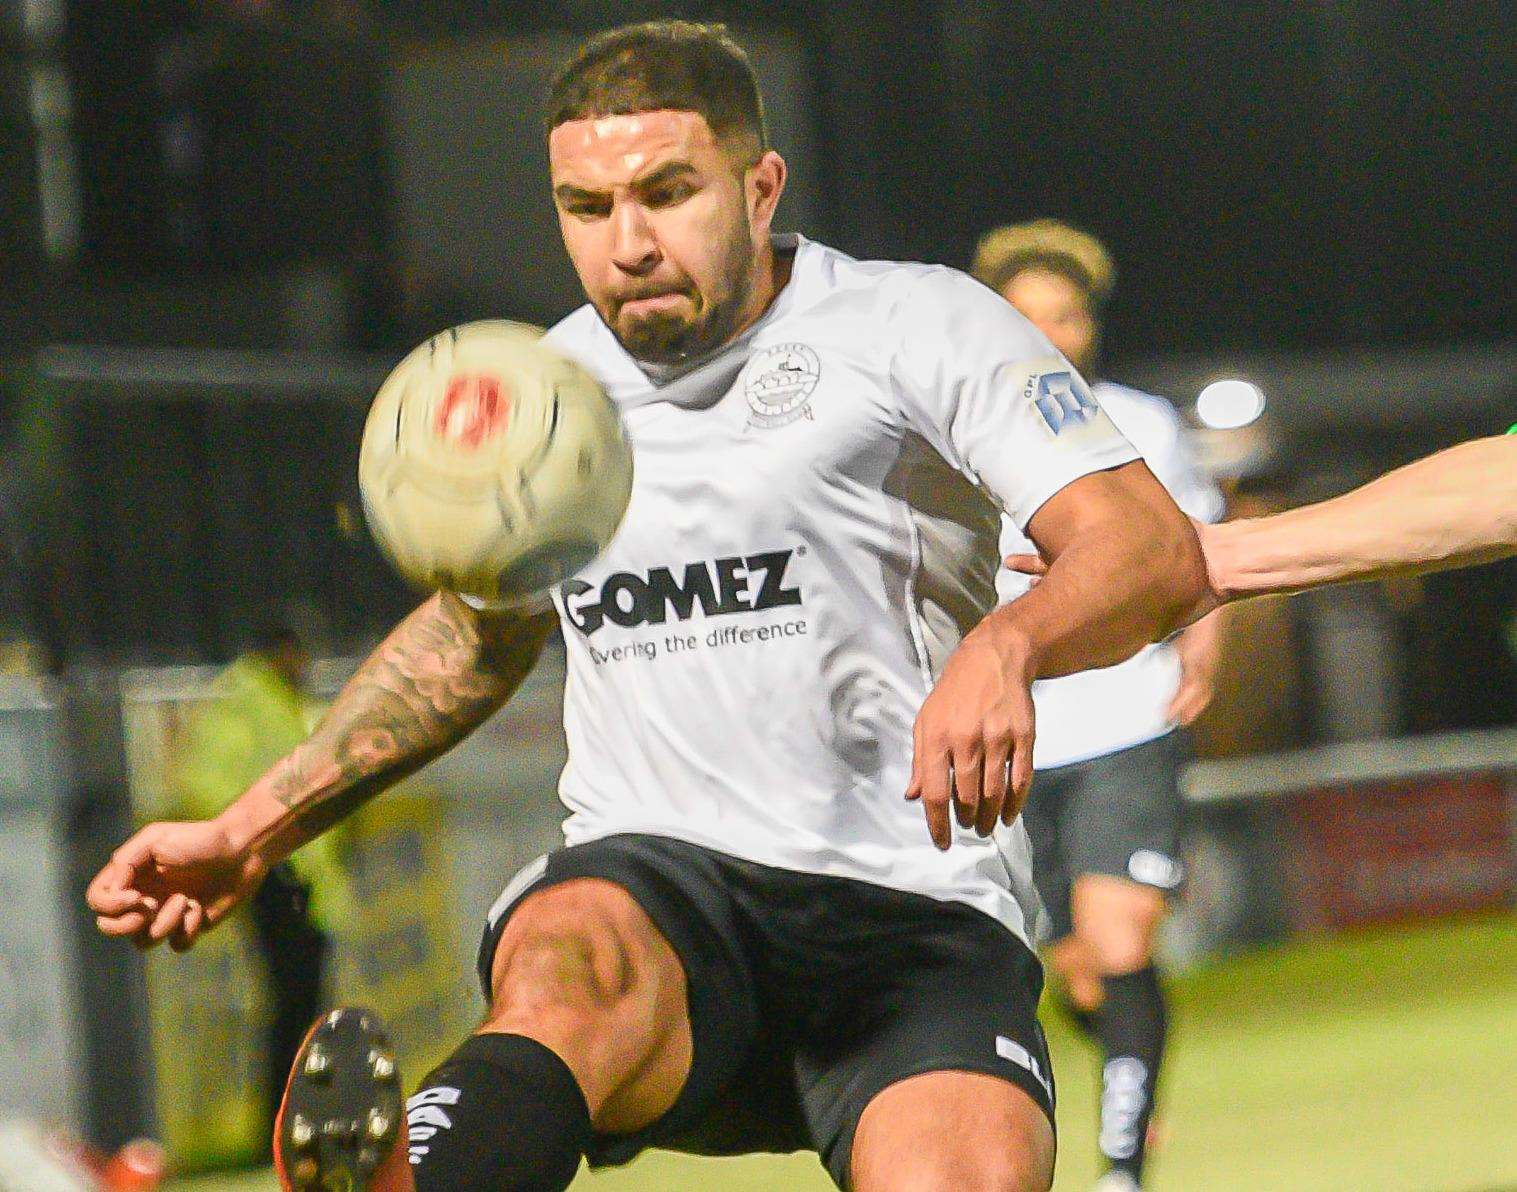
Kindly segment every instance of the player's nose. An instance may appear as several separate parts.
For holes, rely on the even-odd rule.
[[[612,238],[611,255],[613,263],[624,272],[639,276],[651,271],[662,259],[656,236],[640,205],[634,202],[617,202],[613,208],[610,221]]]

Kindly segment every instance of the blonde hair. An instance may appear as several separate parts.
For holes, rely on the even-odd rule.
[[[1086,291],[1095,306],[1100,307],[1110,296],[1116,280],[1116,269],[1110,253],[1094,236],[1059,220],[1044,218],[1023,223],[1003,226],[987,233],[979,240],[972,268],[972,275],[999,293],[1019,273],[1030,268],[1046,269],[1069,278]]]

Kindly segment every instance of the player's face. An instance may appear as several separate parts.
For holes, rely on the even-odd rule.
[[[1015,274],[1002,289],[1003,296],[1037,327],[1081,373],[1088,373],[1095,362],[1099,329],[1089,298],[1084,290],[1067,277],[1049,270],[1030,268]]]
[[[749,164],[715,137],[703,116],[693,112],[667,110],[565,122],[552,130],[549,142],[551,182],[565,244],[588,298],[630,354],[647,362],[670,364],[705,354],[727,342],[750,319],[761,251],[767,251],[769,218],[783,181],[783,164],[772,152]],[[777,163],[777,185],[765,186]]]

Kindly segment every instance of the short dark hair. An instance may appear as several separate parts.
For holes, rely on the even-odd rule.
[[[550,89],[547,110],[547,130],[573,120],[664,110],[691,111],[702,115],[718,140],[744,140],[755,158],[769,147],[762,100],[748,55],[728,36],[725,26],[670,19],[627,25],[600,32],[586,41],[560,71]]]

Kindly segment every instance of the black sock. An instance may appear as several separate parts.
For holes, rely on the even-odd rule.
[[[571,1184],[592,1131],[586,1101],[570,1069],[551,1049],[523,1035],[488,1033],[471,1037],[427,1078],[407,1103],[410,1160],[418,1192],[561,1192]]]
[[[1151,965],[1136,972],[1104,978],[1105,1000],[1096,1015],[1096,1030],[1104,1051],[1099,1147],[1115,1169],[1126,1171],[1136,1179],[1141,1177],[1149,1126],[1166,1035],[1166,1007],[1155,969]]]

